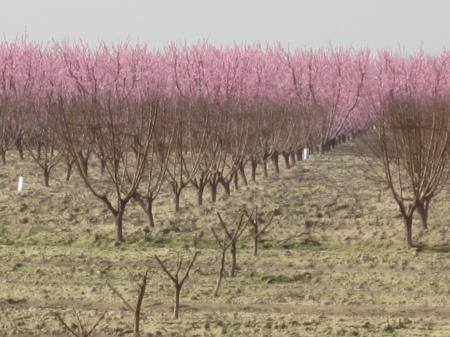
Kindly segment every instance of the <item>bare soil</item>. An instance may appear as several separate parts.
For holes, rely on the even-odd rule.
[[[93,322],[104,310],[108,313],[93,336],[132,336],[133,317],[105,285],[107,279],[134,304],[137,294],[137,282],[148,267],[150,278],[144,303],[142,329],[145,336],[450,336],[450,188],[445,188],[432,204],[428,231],[422,231],[417,218],[413,230],[416,248],[404,249],[402,220],[390,193],[376,176],[376,166],[369,156],[360,155],[360,147],[346,142],[327,155],[314,155],[277,175],[271,169],[268,179],[258,175],[256,182],[232,191],[231,197],[226,197],[221,189],[217,204],[212,204],[206,191],[204,206],[197,207],[195,190],[191,189],[182,194],[182,210],[175,214],[170,192],[166,188],[155,204],[156,229],[144,234],[146,216],[137,205],[131,204],[125,216],[125,244],[116,248],[113,239],[114,221],[107,209],[86,190],[76,174],[66,183],[64,164],[59,166],[47,189],[39,171],[30,159],[19,161],[15,152],[8,153],[8,163],[0,169],[0,336],[69,336],[53,316],[58,312],[70,322],[75,322],[72,312],[75,308],[87,322]],[[265,213],[276,212],[276,223],[262,242],[259,257],[253,257],[250,236],[245,234],[238,251],[238,273],[236,278],[225,277],[219,297],[212,297],[219,259],[209,227],[217,224],[216,209],[228,220],[237,217],[239,208],[244,205],[250,208],[256,206]],[[203,233],[198,241],[199,258],[181,294],[181,320],[175,321],[171,319],[173,288],[153,258],[155,254],[173,262],[177,253],[191,255],[193,237]],[[24,192],[17,194],[16,187],[19,174],[25,177]],[[108,180],[100,176],[97,161],[90,170],[106,186]]]

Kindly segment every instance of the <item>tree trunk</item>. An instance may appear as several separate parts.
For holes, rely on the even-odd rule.
[[[116,239],[116,243],[119,244],[123,242],[124,242],[123,229],[123,217],[125,209],[125,204],[124,206],[123,202],[119,202],[119,206],[117,211],[115,215],[115,219]]]
[[[43,169],[44,179],[44,183],[45,187],[49,187],[50,171],[46,168]]]
[[[325,141],[321,142],[319,149],[321,154],[324,154],[331,151],[332,141],[328,140],[330,141]]]
[[[231,245],[230,249],[232,258],[232,262],[230,275],[231,277],[235,277],[236,273],[236,268],[237,264],[236,264],[237,246],[236,248],[237,242],[233,242]]]
[[[258,164],[256,160],[252,160],[251,163],[251,177],[253,182],[257,181],[256,180],[256,174],[257,166]]]
[[[296,165],[296,161],[295,152],[291,152],[290,155],[292,166],[295,166]]]
[[[23,145],[22,136],[17,136],[15,144],[17,149],[19,153],[20,160],[23,160],[24,158],[24,154]]]
[[[88,159],[89,161],[88,157],[84,158],[85,157],[81,157],[81,164],[83,172],[85,176],[88,176]],[[104,170],[104,166],[101,173],[103,174]]]
[[[239,173],[244,185],[247,186],[248,186],[248,182],[245,174],[245,169],[244,165],[240,165],[242,166],[239,166]]]
[[[38,144],[37,149],[37,160],[40,161],[41,159],[41,148],[42,148],[41,144]]]
[[[177,212],[177,214],[180,210],[180,201],[181,189],[177,189],[179,190],[174,191],[174,196],[175,212]]]
[[[255,235],[253,238],[253,242],[254,240],[253,245],[254,245],[253,250],[254,256],[256,257],[258,253],[258,235]]]
[[[325,141],[322,141],[319,148],[320,154],[324,154],[330,151],[330,145],[329,141],[323,140]]]
[[[153,199],[151,198],[147,198],[146,203],[146,207],[145,211],[147,216],[148,221],[148,225],[150,228],[154,228],[155,226],[153,214]]]
[[[69,181],[72,174],[73,166],[73,164],[74,162],[70,160],[67,161],[67,166],[66,181]]]
[[[413,246],[412,239],[412,216],[413,215],[404,217],[405,225],[406,245],[409,249],[410,248]]]
[[[264,177],[266,178],[268,177],[268,173],[267,162],[265,159],[263,162],[263,169]]]
[[[203,204],[203,196],[205,185],[203,184],[201,184],[198,186],[197,195],[198,206],[202,206]]]
[[[239,190],[239,177],[237,172],[236,171],[233,175],[233,179],[235,190]]]
[[[280,173],[279,164],[279,155],[276,151],[272,156],[272,160],[275,170],[276,174],[279,174]]]
[[[325,146],[323,142],[319,145],[319,152],[320,154],[324,154],[325,152],[324,146],[325,148]]]
[[[216,202],[217,198],[217,182],[213,181],[215,182],[210,182],[211,197],[211,201],[214,203]]]
[[[137,310],[135,313],[134,320],[134,337],[140,337],[140,332],[139,334],[140,326],[140,314]]]
[[[149,228],[154,228],[155,226],[153,214],[153,203],[154,199],[152,194],[149,192],[144,196],[141,195],[136,192],[133,196],[133,198],[140,206],[144,211],[146,214]]]
[[[285,163],[286,169],[290,169],[291,168],[289,160],[289,153],[283,152],[282,155],[284,159]]]
[[[298,149],[295,154],[296,154],[297,161],[301,161],[302,159],[303,151],[302,147],[301,149]]]
[[[419,202],[417,206],[417,210],[421,219],[422,229],[427,230],[428,228],[428,213],[430,200],[424,200],[423,202]]]
[[[1,155],[2,162],[5,166],[6,162],[6,150],[1,149],[0,151]]]
[[[336,139],[334,138],[330,140],[329,139],[328,145],[329,143],[329,151],[333,150],[335,148],[336,144]]]
[[[230,184],[230,182],[224,181],[226,180],[222,178],[220,181],[222,185],[224,188],[226,195],[229,196],[231,195]]]
[[[216,297],[219,295],[219,291],[224,273],[225,263],[226,254],[226,250],[222,250],[221,260],[219,272],[218,277],[216,283],[215,290],[214,288],[213,296]]]
[[[176,319],[180,318],[179,317],[180,297],[181,287],[180,285],[175,285],[175,298],[173,318]]]

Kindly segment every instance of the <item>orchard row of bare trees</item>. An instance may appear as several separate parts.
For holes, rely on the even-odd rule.
[[[182,194],[188,186],[196,190],[199,205],[203,204],[205,191],[209,189],[212,202],[216,202],[219,190],[223,189],[225,194],[230,195],[232,189],[257,179],[257,170],[261,168],[264,176],[268,176],[268,164],[272,163],[276,173],[280,172],[280,157],[288,169],[300,159],[303,148],[318,144],[321,124],[318,108],[287,102],[283,104],[261,100],[251,102],[217,102],[199,98],[178,97],[170,100],[147,91],[140,91],[130,96],[106,91],[101,94],[89,94],[80,83],[79,95],[68,97],[56,89],[38,104],[22,102],[27,111],[28,121],[20,126],[13,126],[13,120],[2,120],[0,138],[6,162],[6,151],[17,145],[20,153],[27,153],[41,170],[45,186],[49,186],[54,167],[65,164],[67,171],[66,178],[70,180],[74,167],[89,191],[110,210],[115,219],[116,241],[123,242],[123,219],[125,210],[130,201],[138,203],[147,215],[149,228],[155,226],[153,211],[154,202],[164,187],[172,191],[175,211],[179,212]],[[102,182],[106,177],[110,184],[100,183],[98,174],[92,174],[92,160],[100,162]],[[0,116],[9,116],[5,111]]]
[[[5,163],[7,150],[16,147],[21,157],[26,153],[40,167],[46,187],[50,182],[50,178],[55,167],[64,163],[67,169],[66,179],[70,179],[74,166],[91,193],[110,210],[115,219],[116,242],[123,242],[123,218],[126,207],[131,200],[138,203],[146,214],[149,227],[154,227],[153,204],[163,188],[172,190],[175,212],[179,211],[183,191],[189,186],[196,190],[198,205],[203,205],[205,190],[210,190],[211,202],[216,202],[219,187],[229,196],[232,188],[256,180],[258,168],[262,168],[263,176],[268,176],[268,163],[272,163],[276,174],[280,171],[280,157],[288,169],[300,159],[302,150],[321,143],[322,126],[327,116],[318,106],[304,106],[294,102],[282,104],[261,100],[238,102],[220,102],[182,97],[170,100],[149,92],[121,96],[111,92],[101,95],[88,94],[80,85],[79,95],[66,98],[57,90],[37,104],[22,102],[20,109],[27,109],[28,122],[18,125],[12,117],[15,106],[3,100],[0,105],[0,151]],[[450,114],[450,105],[446,99],[421,100],[412,98],[395,98],[391,96],[381,107],[375,121],[375,127],[369,143],[383,169],[384,177],[404,220],[407,246],[412,246],[412,218],[417,209],[423,228],[427,228],[428,213],[432,199],[440,192],[448,177]],[[109,185],[100,184],[98,178],[90,169],[92,159],[100,162],[102,178],[108,177]],[[329,141],[328,150],[344,138]]]

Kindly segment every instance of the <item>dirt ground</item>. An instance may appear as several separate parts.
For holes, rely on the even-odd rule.
[[[132,336],[133,317],[105,284],[108,280],[133,303],[136,299],[137,283],[145,270],[149,269],[149,282],[144,302],[141,327],[145,336],[450,336],[450,187],[445,189],[432,203],[428,231],[422,231],[416,218],[413,231],[416,248],[404,249],[402,220],[388,190],[373,176],[374,164],[370,158],[359,154],[361,147],[346,142],[328,155],[315,155],[287,170],[282,166],[280,176],[270,170],[268,179],[258,175],[256,183],[251,182],[226,198],[221,189],[219,201],[213,205],[206,191],[204,207],[196,207],[196,194],[190,188],[181,195],[181,214],[175,214],[169,190],[165,190],[155,203],[156,228],[145,234],[146,215],[133,203],[125,215],[125,244],[116,248],[113,239],[113,219],[106,208],[87,191],[77,176],[66,182],[64,165],[58,168],[49,188],[43,186],[40,172],[30,159],[19,161],[14,153],[8,153],[8,163],[0,169],[0,336],[69,336],[54,317],[57,312],[71,324],[75,322],[74,309],[90,325],[106,310],[106,315],[93,336]],[[226,222],[236,218],[238,209],[244,205],[250,208],[258,206],[265,216],[275,211],[275,224],[262,241],[258,258],[252,255],[251,241],[246,232],[238,247],[238,276],[225,278],[219,297],[212,297],[220,257],[209,228],[217,225],[216,210],[220,211]],[[155,253],[174,267],[176,253],[187,257],[192,253],[193,237],[202,234],[197,244],[200,255],[182,292],[180,320],[172,320],[173,287],[154,259]],[[25,177],[24,192],[18,195],[16,187],[19,174]],[[101,180],[98,166],[90,169]]]

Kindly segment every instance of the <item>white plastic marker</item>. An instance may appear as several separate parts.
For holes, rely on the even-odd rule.
[[[24,180],[22,176],[20,176],[18,181],[18,185],[17,190],[19,193],[22,192],[23,188],[23,180]]]
[[[309,156],[309,150],[308,148],[304,148],[303,151],[302,156],[302,160],[308,160]]]

